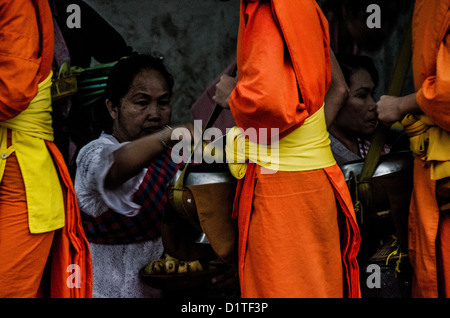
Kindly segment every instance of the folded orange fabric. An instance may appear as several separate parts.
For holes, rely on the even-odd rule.
[[[52,16],[49,5],[47,0],[34,0],[32,1],[1,1],[0,12],[0,57],[0,71],[1,75],[0,86],[0,92],[9,92],[0,94],[0,121],[9,119],[16,116],[22,111],[27,108],[30,102],[36,95],[39,83],[43,81],[49,74],[53,60],[54,42]]]
[[[89,244],[86,238],[82,225],[80,213],[76,196],[71,178],[63,158],[57,147],[51,142],[46,142],[58,168],[61,178],[66,210],[66,225],[61,229],[55,231],[55,236],[52,249],[51,262],[51,297],[60,298],[88,298],[92,297],[92,263],[90,253]]]
[[[238,181],[233,215],[238,217],[239,235],[239,271],[242,296],[250,297],[360,297],[359,270],[356,258],[359,249],[360,237],[349,192],[342,173],[336,164],[320,169],[313,167],[305,171],[275,172],[278,179],[267,183],[268,178],[259,174],[257,165],[249,162],[244,179]],[[239,80],[229,99],[230,108],[238,126],[244,129],[255,129],[257,133],[249,136],[250,141],[258,144],[258,132],[278,127],[281,139],[298,128],[321,108],[331,80],[328,26],[326,19],[315,1],[284,0],[280,1],[253,1],[241,0],[240,22],[238,39],[237,62]],[[331,283],[324,271],[328,270],[343,273],[344,280],[339,277]],[[278,190],[272,198],[262,198],[262,184],[267,191]],[[266,230],[281,239],[282,245],[272,241],[277,239],[264,234]],[[322,217],[333,222],[332,231],[321,221]],[[327,198],[319,198],[317,189],[321,189]],[[343,215],[340,229],[337,222],[341,210]],[[321,264],[328,261],[324,254],[330,253],[330,265]],[[315,195],[311,195],[307,188],[316,189]],[[274,263],[280,264],[279,273],[274,267]],[[285,198],[285,190],[291,190],[291,194]],[[285,256],[281,260],[277,253],[281,253]],[[286,225],[286,217],[292,218]],[[298,185],[298,196],[294,194]],[[337,198],[339,208],[334,204]],[[286,229],[290,235],[284,236]],[[329,290],[325,287],[329,281]]]
[[[412,26],[413,54],[413,71],[417,102],[423,112],[437,125],[446,131],[450,131],[450,80],[449,76],[450,62],[450,0],[416,0],[414,9]],[[439,297],[439,290],[450,290],[450,254],[444,245],[435,245],[440,234],[445,236],[447,230],[448,222],[440,224],[440,213],[436,198],[436,181],[431,180],[431,171],[428,163],[416,157],[414,168],[414,187],[412,195],[409,219],[409,259],[413,268],[412,297],[429,298]],[[436,261],[441,254],[441,267]],[[441,282],[445,286],[440,286]]]
[[[450,130],[450,109],[449,105],[450,97],[450,79],[448,74],[450,66],[450,0],[418,0],[415,4],[412,27],[413,53],[413,58],[412,63],[415,87],[417,94],[417,101],[420,107],[427,116],[436,124],[448,131]]]
[[[238,216],[239,238],[238,248],[239,262],[238,266],[242,297],[342,297],[357,298],[361,297],[359,281],[359,268],[356,258],[361,240],[350,197],[345,187],[345,182],[337,165],[325,169],[303,172],[277,172],[278,175],[269,174],[264,176],[258,171],[260,167],[250,162],[244,179],[239,179],[233,214]],[[261,187],[260,182],[264,184],[266,197],[254,193],[256,187]],[[273,195],[283,188],[283,194],[293,192],[290,196]],[[276,178],[275,185],[262,181],[268,178]],[[305,202],[297,201],[298,196],[309,197]],[[250,234],[253,243],[249,246]],[[315,192],[311,189],[322,189]],[[338,228],[338,218],[341,222]],[[337,208],[335,202],[339,204]]]
[[[28,212],[26,198],[25,188],[21,172],[15,153],[12,153],[7,161],[4,174],[0,184],[0,231],[0,275],[0,298],[32,298],[45,296],[45,291],[46,281],[42,281],[42,279],[52,244],[54,231],[37,234],[31,234],[29,230],[28,219]]]

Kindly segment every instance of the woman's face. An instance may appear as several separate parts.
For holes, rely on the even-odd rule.
[[[373,95],[374,93],[375,86],[371,76],[367,70],[361,68],[354,71],[352,75],[350,76],[349,97],[346,103],[342,108],[336,118],[336,125],[339,130],[344,131],[346,135],[367,136],[373,134],[377,125],[376,102]]]
[[[157,132],[170,123],[171,116],[170,91],[167,83],[163,75],[158,71],[151,69],[145,69],[136,75],[131,85],[129,90],[120,102],[120,107],[113,107],[113,111],[110,112],[114,122],[113,127],[113,134],[120,142],[131,141],[150,134]]]

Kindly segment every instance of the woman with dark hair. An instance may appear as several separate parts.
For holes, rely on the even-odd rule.
[[[349,89],[349,95],[347,99],[337,115],[332,125],[329,129],[332,151],[337,163],[341,166],[347,162],[360,159],[365,157],[370,145],[370,140],[378,123],[376,110],[377,106],[374,96],[375,90],[378,84],[378,73],[371,59],[367,56],[349,55],[338,55],[336,56]],[[390,147],[385,145],[383,153],[390,153]]]
[[[138,270],[154,259],[160,258],[163,252],[161,237],[161,222],[167,198],[165,188],[180,166],[172,160],[170,146],[177,141],[171,140],[171,102],[173,79],[160,59],[144,55],[137,55],[119,60],[110,73],[107,85],[105,103],[113,122],[111,131],[102,133],[98,139],[92,141],[81,149],[77,159],[77,170],[75,180],[75,186],[80,208],[83,212],[83,223],[87,237],[90,242],[93,265],[93,297],[161,297],[161,292],[139,282]],[[192,134],[193,124],[183,124],[184,130]]]

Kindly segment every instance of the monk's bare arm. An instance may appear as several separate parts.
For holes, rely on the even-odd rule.
[[[330,56],[331,70],[332,78],[330,87],[328,91],[325,96],[325,113],[327,128],[331,127],[339,111],[347,100],[349,93],[349,89],[346,83],[340,67],[338,62],[335,57],[333,52],[330,48]]]

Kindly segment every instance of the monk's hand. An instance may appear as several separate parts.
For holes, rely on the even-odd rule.
[[[383,124],[390,127],[393,124],[402,119],[404,115],[401,110],[402,98],[400,97],[391,96],[387,95],[383,95],[377,103],[377,112],[378,120]]]
[[[227,75],[222,75],[219,82],[216,85],[216,89],[215,94],[213,97],[213,101],[224,108],[229,108],[229,97],[231,93],[236,86],[238,80],[238,76],[234,77]]]
[[[416,100],[416,93],[412,93],[401,97],[397,97],[385,95],[381,96],[379,101],[377,103],[377,113],[379,121],[386,126],[390,126],[396,122],[401,120],[408,114],[413,114],[422,112]]]

